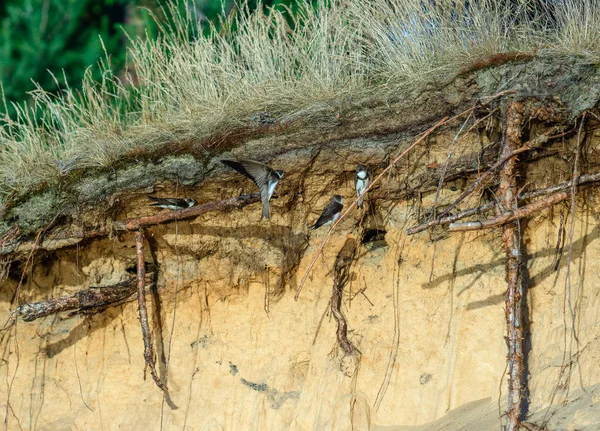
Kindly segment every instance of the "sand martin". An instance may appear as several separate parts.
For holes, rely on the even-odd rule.
[[[262,206],[262,213],[261,218],[270,219],[270,208],[269,201],[279,181],[284,175],[284,171],[280,170],[273,170],[268,166],[258,162],[250,160],[241,160],[237,161],[225,160],[221,160],[221,162],[242,174],[250,178],[260,190]]]
[[[365,166],[359,163],[356,169],[355,185],[357,196],[358,198],[369,185],[370,181],[370,177],[368,172]],[[361,208],[365,197],[361,197],[357,203],[358,208]]]
[[[340,217],[343,207],[343,196],[335,194],[332,198],[328,204],[315,224],[308,228],[316,229],[324,225],[330,224],[336,221]]]
[[[154,202],[148,205],[172,210],[179,210],[188,208],[193,206],[197,203],[194,199],[188,198],[158,198],[149,196],[147,197]]]

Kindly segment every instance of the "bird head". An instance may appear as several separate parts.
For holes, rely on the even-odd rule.
[[[184,198],[184,200],[188,205],[188,207],[191,207],[195,205],[196,203],[196,201],[194,199],[190,198]]]
[[[343,196],[339,195],[335,194],[337,195],[334,195],[333,199],[337,202],[341,204],[343,204]]]
[[[274,173],[279,177],[277,178],[282,179],[284,176],[284,171],[282,170],[275,170]]]
[[[359,163],[358,164],[356,168],[356,174],[359,178],[363,179],[366,177],[367,173],[367,168],[363,165]]]

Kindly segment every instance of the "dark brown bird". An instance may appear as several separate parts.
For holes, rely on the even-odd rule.
[[[316,229],[322,226],[326,225],[331,224],[336,221],[340,217],[343,207],[343,196],[335,194],[332,198],[328,204],[323,211],[321,215],[315,224],[309,227],[311,229]]]

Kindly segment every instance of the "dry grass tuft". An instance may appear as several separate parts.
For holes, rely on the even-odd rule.
[[[81,90],[75,91],[60,79],[63,89],[60,94],[50,94],[39,88],[33,92],[34,107],[17,107],[16,118],[3,117],[0,132],[0,203],[14,193],[23,194],[41,184],[54,185],[76,169],[110,166],[131,150],[152,150],[171,142],[196,142],[216,132],[246,124],[254,112],[267,111],[282,122],[300,115],[316,115],[334,100],[395,97],[405,88],[456,75],[467,66],[501,53],[514,52],[563,58],[567,56],[588,63],[600,63],[600,11],[595,0],[549,0],[540,8],[541,0],[522,0],[520,7],[506,6],[512,1],[472,0],[469,7],[424,7],[420,0],[332,0],[314,7],[305,5],[291,27],[279,11],[247,13],[244,8],[227,23],[228,30],[205,37],[199,36],[196,18],[190,10],[182,15],[172,3],[164,8],[171,24],[163,24],[158,40],[132,39],[129,54],[130,72],[118,77],[112,73],[109,58],[99,63],[104,77],[97,83],[86,73]]]

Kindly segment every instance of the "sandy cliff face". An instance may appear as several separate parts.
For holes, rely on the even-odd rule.
[[[288,173],[272,206],[273,220],[259,222],[260,204],[147,228],[146,261],[159,263],[157,291],[147,290],[159,372],[168,385],[175,409],[163,400],[162,392],[144,374],[143,346],[136,302],[128,302],[90,316],[54,315],[29,323],[18,320],[16,330],[4,331],[1,397],[9,429],[59,429],[322,430],[360,430],[378,427],[423,425],[475,400],[482,414],[467,420],[465,410],[444,429],[499,429],[497,401],[504,399],[506,357],[504,305],[505,273],[500,231],[447,234],[443,229],[407,236],[405,230],[427,215],[434,203],[436,175],[444,164],[456,130],[449,130],[436,136],[397,166],[371,195],[371,205],[364,213],[354,212],[342,222],[320,256],[297,302],[293,297],[328,228],[307,230],[334,192],[353,198],[353,171],[359,160],[376,173],[410,140],[396,136],[340,142],[316,149],[296,150],[275,156],[270,162]],[[529,412],[539,419],[547,413],[552,429],[595,429],[600,422],[599,301],[598,280],[600,245],[597,223],[598,191],[587,191],[577,200],[572,247],[568,239],[571,219],[567,203],[541,213],[521,223],[526,257],[530,341],[528,346]],[[134,234],[126,233],[107,238],[82,241],[77,245],[37,256],[19,295],[22,303],[57,297],[90,287],[111,285],[127,279],[135,268]],[[329,310],[336,257],[349,237],[359,244],[340,308],[348,323],[348,337],[358,351],[348,356],[338,346],[335,320]],[[233,173],[224,173],[195,187],[156,186],[161,195],[182,194],[206,202],[254,190],[251,182]],[[543,153],[526,161],[522,179],[539,187],[568,180],[571,167],[568,157],[550,160]],[[472,132],[455,149],[453,157],[468,171],[470,160],[476,168],[483,149],[498,138]],[[126,197],[119,219],[154,213],[141,193]],[[0,290],[2,315],[7,316],[21,271],[16,265]],[[437,205],[450,204],[466,187],[460,170],[441,190]],[[248,157],[265,144],[258,140],[232,152],[231,157]],[[568,151],[575,143],[571,137],[547,151]],[[592,154],[600,141],[592,135],[587,144]],[[419,192],[401,195],[413,187]]]

